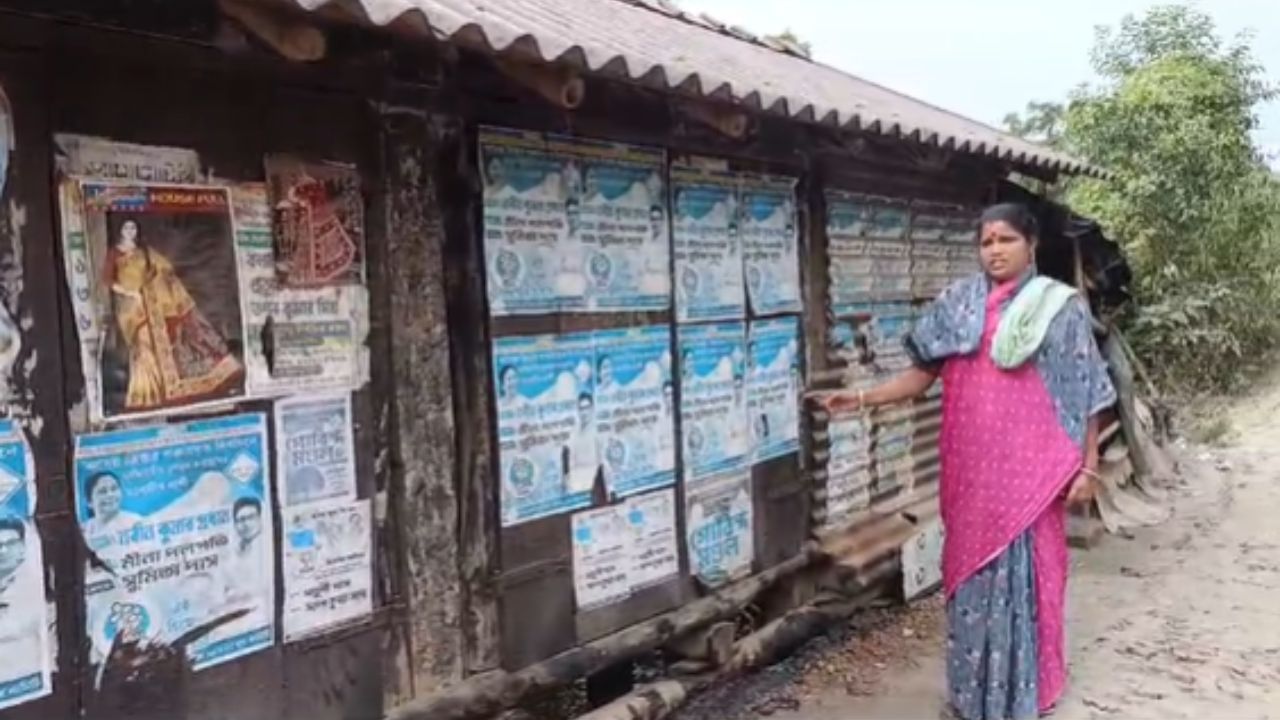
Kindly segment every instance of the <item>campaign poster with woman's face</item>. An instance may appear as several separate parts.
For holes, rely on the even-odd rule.
[[[90,295],[102,334],[96,367],[85,370],[96,373],[101,415],[107,419],[153,414],[166,410],[239,397],[245,394],[244,344],[233,227],[227,190],[211,187],[86,183],[82,183],[84,242],[93,266]]]

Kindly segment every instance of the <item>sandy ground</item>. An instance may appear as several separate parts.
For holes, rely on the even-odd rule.
[[[1109,536],[1095,549],[1075,553],[1068,611],[1071,684],[1054,717],[1059,720],[1216,718],[1249,719],[1280,717],[1280,388],[1235,407],[1229,416],[1236,432],[1225,448],[1183,450],[1184,477],[1170,493],[1175,516],[1161,526],[1138,531],[1131,537]],[[938,718],[942,707],[943,684],[941,604],[936,597],[905,610],[888,611],[878,620],[862,620],[812,644],[795,658],[698,699],[678,719],[723,718],[795,720],[909,720]]]

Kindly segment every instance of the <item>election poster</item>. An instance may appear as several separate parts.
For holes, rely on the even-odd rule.
[[[265,183],[242,183],[231,188],[236,234],[236,245],[245,330],[247,382],[250,396],[269,397],[295,392],[357,387],[362,379],[360,359],[367,320],[367,294],[363,285],[353,284],[303,288],[285,287],[277,273],[272,236],[270,207]]]
[[[13,420],[0,420],[0,659],[0,709],[5,708],[48,695],[51,691],[52,658],[55,644],[50,636],[49,606],[46,602],[42,548],[34,516],[36,500],[34,463],[21,428]]]
[[[662,583],[678,575],[679,569],[676,522],[676,502],[674,488],[667,489],[630,498],[626,506],[626,513],[633,535],[629,545],[629,585],[633,593]]]
[[[280,502],[287,507],[294,507],[319,500],[338,499],[350,500],[356,497],[356,479],[351,394],[344,393],[324,396],[296,396],[278,401],[274,409],[277,465],[276,478],[282,489]]]
[[[621,497],[672,484],[675,478],[674,425],[675,406],[670,345],[670,326],[664,326],[598,331],[594,334],[596,371],[595,384],[595,406],[598,443],[606,487],[613,496]]]
[[[850,519],[854,513],[870,506],[871,466],[870,439],[866,415],[858,414],[833,417],[828,425],[829,451],[826,471],[826,526],[831,527],[838,526]]]
[[[594,346],[590,332],[561,335],[517,336],[494,339],[493,380],[497,398],[502,524],[506,526],[589,506],[598,468],[593,374]]]
[[[749,574],[754,560],[753,519],[750,472],[746,469],[704,478],[688,484],[686,491],[686,531],[691,573],[708,586],[718,586]]]
[[[77,437],[74,465],[77,521],[90,554],[84,589],[92,661],[102,663],[118,634],[136,641],[170,642],[204,624],[229,618],[187,649],[195,670],[203,669],[270,646],[274,640],[274,556],[266,416],[254,412],[180,424],[142,427]]]
[[[574,584],[576,605],[579,610],[587,610],[617,602],[630,594],[629,563],[634,534],[628,522],[625,505],[615,505],[574,514],[572,521]]]
[[[747,347],[747,416],[751,434],[752,460],[756,463],[796,452],[799,448],[799,398],[803,388],[801,373],[798,335],[799,325],[797,316],[787,316],[766,320],[757,320],[750,323]]]
[[[838,315],[848,314],[857,304],[875,300],[895,300],[910,299],[912,290],[910,242],[905,239],[910,217],[906,205],[898,202],[837,190],[828,190],[825,194],[827,213],[827,230],[830,258],[830,294],[832,309]]]
[[[489,305],[493,316],[579,311],[587,307],[588,286],[583,269],[583,226],[580,171],[562,155],[552,154],[546,139],[538,133],[484,127],[480,134],[480,161],[483,178],[483,229]]]
[[[124,419],[232,400],[245,395],[244,348],[239,285],[229,197],[226,189],[196,186],[121,184],[82,181],[76,189],[63,192],[63,201],[83,203],[78,209],[64,207],[64,218],[72,216],[66,234],[73,305],[80,329],[81,354],[94,419]]]
[[[740,176],[740,193],[742,208],[742,223],[741,228],[747,297],[756,316],[787,312],[801,312],[801,307],[795,180],[747,174]]]
[[[880,494],[896,489],[911,489],[914,485],[914,470],[915,458],[913,454],[914,426],[914,405],[910,402],[881,408],[878,413],[873,439],[872,455],[876,474],[876,493]]]
[[[285,641],[296,640],[330,628],[359,621],[369,616],[373,609],[372,550],[372,520],[369,501],[340,498],[284,509],[282,515],[284,601],[283,628]]]
[[[270,194],[276,268],[283,285],[290,287],[307,287],[363,283],[364,211],[359,172],[354,166],[336,162],[304,160],[290,155],[275,154],[265,157],[265,171]]]
[[[664,176],[665,154],[663,150],[599,141],[553,135],[548,136],[548,149],[564,162],[568,194],[565,205],[570,229],[576,229],[587,280],[587,311],[631,311],[664,310],[670,306],[670,247]]]
[[[667,488],[656,492],[632,497],[619,504],[578,513],[573,516],[572,527],[575,595],[578,609],[590,609],[618,602],[632,594],[663,583],[677,576],[679,572],[674,488]]]
[[[738,192],[738,178],[733,173],[674,164],[671,169],[673,226],[677,318],[679,322],[742,319],[745,315],[745,294],[743,272],[741,227],[743,221]]]
[[[746,420],[745,329],[742,321],[710,324],[681,326],[678,333],[680,357],[681,397],[680,409],[683,450],[683,477],[686,481],[746,466],[750,450]]]

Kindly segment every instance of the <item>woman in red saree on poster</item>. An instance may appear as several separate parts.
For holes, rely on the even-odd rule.
[[[167,257],[144,243],[139,220],[125,215],[111,235],[111,244],[104,264],[105,284],[110,288],[113,314],[128,355],[128,381],[124,401],[124,411],[136,412],[191,402],[213,395],[234,382],[242,375],[243,366],[231,352],[225,340],[203,315]]]
[[[886,383],[868,390],[814,393],[830,412],[857,410],[902,401],[923,393],[940,374],[944,382],[943,421],[939,443],[942,465],[940,500],[944,528],[943,577],[948,619],[947,664],[949,715],[967,720],[1024,720],[1051,711],[1065,689],[1064,610],[1068,557],[1065,529],[1065,505],[1091,499],[1097,478],[1097,414],[1114,403],[1115,393],[1094,339],[1088,307],[1073,288],[1036,274],[1034,263],[1038,224],[1026,207],[1005,204],[989,208],[981,217],[979,241],[983,273],[957,282],[934,300],[904,341],[914,365]]]

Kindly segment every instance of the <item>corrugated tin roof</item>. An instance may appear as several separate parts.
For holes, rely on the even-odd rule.
[[[683,12],[665,0],[292,0],[307,11],[329,5],[340,10],[358,6],[368,21],[381,26],[392,24],[489,52],[516,52],[550,62],[565,63],[595,74],[623,77],[640,84],[734,102],[755,110],[787,115],[796,119],[914,139],[926,144],[1003,159],[1025,167],[1098,175],[1102,172],[1071,157],[803,57],[793,47],[759,39],[740,29]]]

